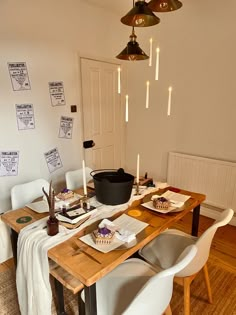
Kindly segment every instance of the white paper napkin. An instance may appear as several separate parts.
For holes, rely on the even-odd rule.
[[[118,240],[125,242],[127,242],[127,243],[132,241],[136,238],[135,233],[132,232],[123,228],[119,228],[111,221],[107,219],[103,219],[99,225],[99,228],[103,228],[105,227],[111,231],[116,233],[115,235]]]
[[[116,238],[124,242],[128,243],[132,241],[136,238],[135,233],[132,233],[131,231],[123,229],[124,228],[122,228],[117,231],[116,232]]]

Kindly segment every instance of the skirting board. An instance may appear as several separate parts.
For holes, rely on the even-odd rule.
[[[217,217],[217,212],[221,212],[223,210],[221,209],[209,206],[205,204],[202,204],[201,206],[200,213],[201,215],[214,219],[218,218]],[[230,222],[229,224],[235,226],[236,226],[236,219],[235,214],[234,216]]]

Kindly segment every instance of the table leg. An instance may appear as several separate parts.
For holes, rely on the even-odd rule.
[[[96,284],[94,284],[88,287],[85,286],[84,290],[85,294],[85,314],[88,315],[96,315],[97,313],[96,296]]]
[[[12,248],[13,256],[15,267],[17,266],[17,245],[18,237],[18,233],[12,229],[11,230],[11,235],[10,233],[11,238],[11,242]]]
[[[55,290],[57,298],[57,303],[58,305],[57,310],[57,314],[60,315],[66,315],[66,312],[64,306],[64,302],[63,285],[55,278],[54,277]]]
[[[192,225],[192,235],[194,236],[198,236],[199,219],[200,215],[200,205],[196,206],[193,210]]]
[[[78,297],[78,303],[79,315],[85,315],[85,304],[81,296],[82,291],[81,291],[77,293]]]

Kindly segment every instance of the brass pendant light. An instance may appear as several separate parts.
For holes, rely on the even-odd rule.
[[[139,0],[135,2],[135,6],[134,4],[133,7],[125,16],[121,18],[121,22],[126,25],[130,26],[139,27],[145,27],[152,26],[157,24],[161,21],[160,20],[152,11],[147,5],[147,3],[143,0]]]
[[[182,7],[182,3],[180,1],[176,0],[151,0],[148,4],[148,8],[155,12],[169,12],[174,11]]]
[[[139,46],[138,42],[136,40],[137,37],[134,32],[134,28],[133,26],[132,33],[130,36],[130,40],[127,44],[126,48],[125,49],[121,51],[121,53],[116,56],[116,58],[124,60],[134,61],[139,60],[144,60],[150,58],[145,53]]]

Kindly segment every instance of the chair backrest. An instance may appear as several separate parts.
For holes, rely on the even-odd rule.
[[[173,288],[173,281],[174,275],[184,268],[193,260],[197,252],[197,248],[195,245],[191,245],[186,248],[182,254],[182,259],[178,261],[175,265],[158,273],[149,279],[146,283],[136,295],[135,297],[123,314],[124,315],[146,314],[153,315],[161,315],[165,310],[169,304],[172,296]]]
[[[12,187],[11,192],[11,197],[12,209],[14,210],[22,207],[31,202],[37,198],[43,196],[43,192],[42,190],[43,186],[46,191],[50,190],[49,189],[49,182],[44,179],[36,179],[36,180],[22,184],[19,184]]]
[[[221,213],[217,219],[197,240],[195,244],[196,245],[198,249],[197,254],[195,257],[188,266],[178,273],[177,276],[188,276],[197,273],[205,264],[206,263],[209,256],[210,249],[213,238],[218,228],[224,226],[228,224],[232,218],[235,212],[231,209],[226,209]]]
[[[83,170],[82,168],[80,169],[66,172],[65,176],[66,180],[66,185],[67,189],[69,189],[73,190],[79,188],[83,186]],[[92,170],[91,168],[87,167],[85,167],[86,179],[87,184],[92,178],[92,177],[90,174]]]

